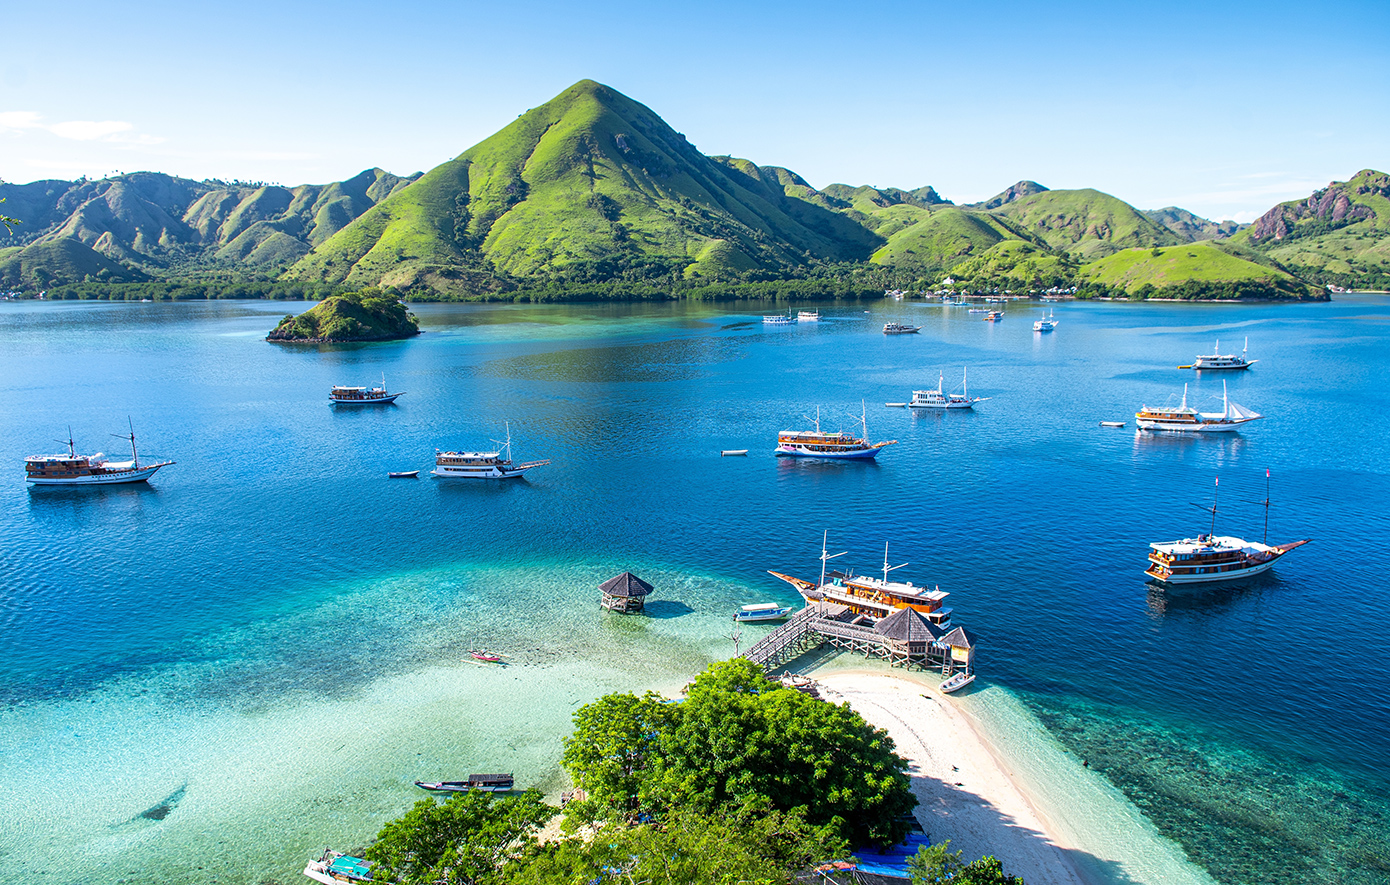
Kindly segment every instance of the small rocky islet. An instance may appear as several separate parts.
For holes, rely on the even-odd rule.
[[[367,289],[360,291],[331,296],[299,316],[287,315],[267,336],[266,341],[296,343],[330,343],[401,340],[420,334],[417,319],[398,298],[379,289]]]

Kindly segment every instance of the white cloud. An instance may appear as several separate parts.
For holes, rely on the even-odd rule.
[[[134,132],[134,124],[124,121],[84,121],[80,120],[46,123],[40,114],[27,111],[0,112],[0,131],[40,130],[64,139],[82,141],[100,141],[144,145],[162,143],[163,138]]]

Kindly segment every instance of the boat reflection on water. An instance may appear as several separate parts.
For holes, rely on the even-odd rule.
[[[1134,451],[1136,455],[1187,451],[1199,451],[1206,455],[1216,450],[1219,459],[1234,458],[1243,453],[1249,441],[1237,431],[1213,435],[1177,433],[1137,429],[1134,434]]]
[[[1281,579],[1276,572],[1268,571],[1247,578],[1214,584],[1167,585],[1151,580],[1144,584],[1148,610],[1152,617],[1177,616],[1186,613],[1210,612],[1228,609],[1245,599],[1280,590],[1287,582]]]

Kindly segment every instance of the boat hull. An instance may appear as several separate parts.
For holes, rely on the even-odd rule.
[[[385,395],[381,397],[358,399],[342,399],[330,397],[329,403],[336,405],[374,405],[391,404],[404,392]]]
[[[910,403],[908,408],[915,409],[945,410],[948,409],[969,409],[973,408],[974,402],[950,402],[948,403]]]
[[[1266,561],[1243,568],[1219,572],[1194,574],[1186,573],[1175,573],[1166,575],[1153,565],[1144,573],[1163,584],[1180,585],[1206,583],[1217,583],[1246,578],[1268,571],[1283,554],[1278,554]]]
[[[88,475],[56,478],[26,477],[28,483],[38,486],[78,486],[124,484],[144,482],[154,475],[166,463],[127,471],[116,471],[108,474]]]
[[[881,448],[874,448],[844,452],[805,451],[793,446],[779,446],[773,453],[780,457],[794,457],[836,460],[864,460],[876,458]]]
[[[431,471],[431,475],[443,479],[508,479],[521,477],[530,467],[520,467],[503,469],[492,467],[485,470],[455,471],[437,468]]]
[[[1204,422],[1196,423],[1156,421],[1145,419],[1136,418],[1136,425],[1140,430],[1170,432],[1205,433],[1230,432],[1236,430],[1249,421],[1227,422]]]

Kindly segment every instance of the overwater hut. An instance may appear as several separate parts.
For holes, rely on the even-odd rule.
[[[975,643],[973,637],[962,627],[957,626],[952,629],[938,640],[938,644],[949,651],[949,655],[943,667],[943,672],[953,671],[957,666],[963,667],[968,671],[973,670],[973,662]]]
[[[653,586],[629,572],[626,571],[600,584],[601,603],[604,608],[621,613],[635,613],[643,611],[645,598],[654,590]]]
[[[873,630],[883,637],[887,659],[891,664],[909,666],[914,663],[924,665],[933,642],[943,639],[943,630],[927,620],[913,608],[904,607],[875,622]]]

